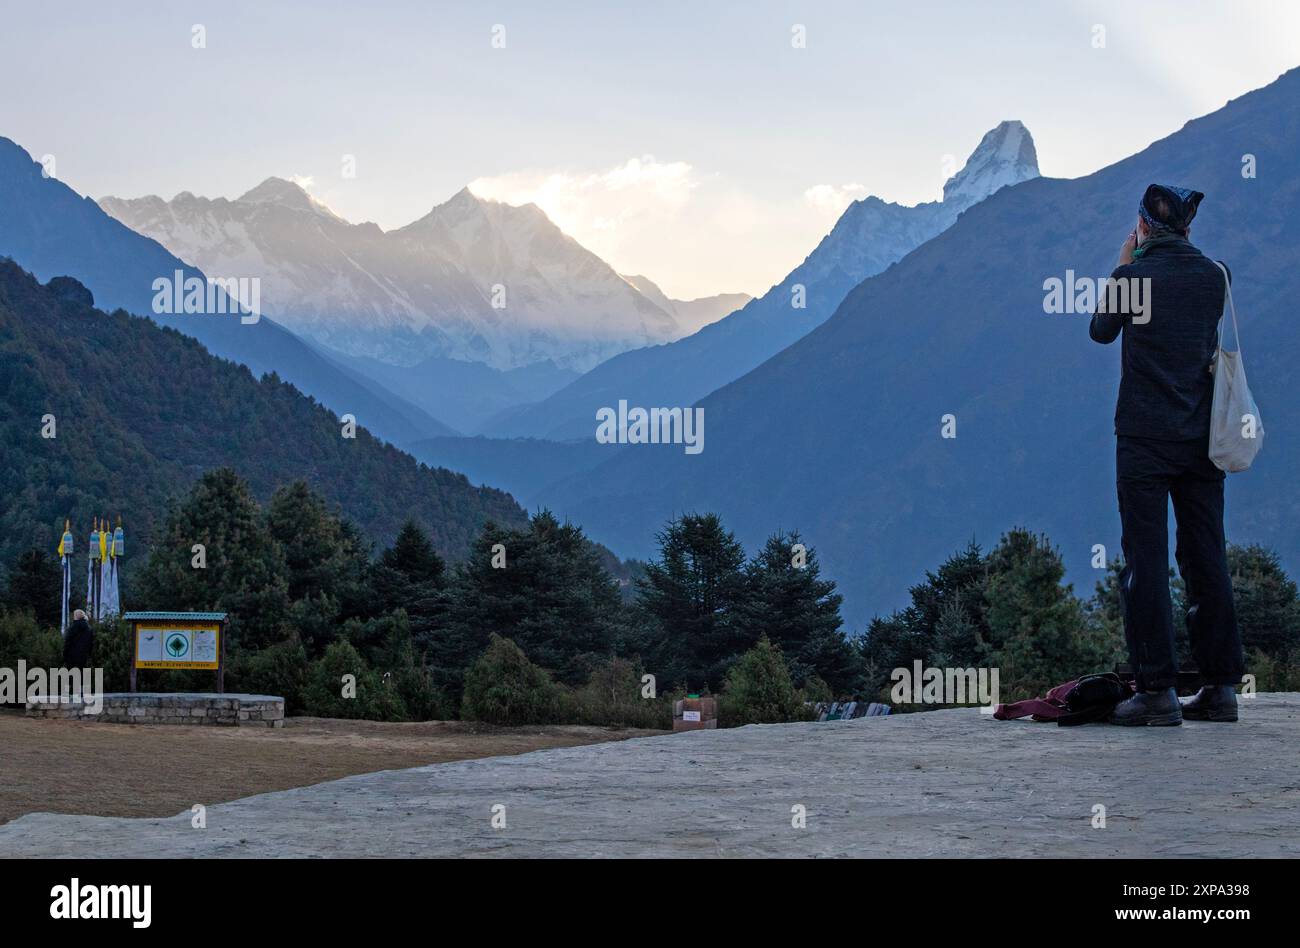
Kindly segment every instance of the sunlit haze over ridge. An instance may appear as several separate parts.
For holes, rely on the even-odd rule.
[[[1300,64],[1300,3],[914,3],[665,3],[643,8],[549,4],[337,6],[144,2],[123,11],[75,1],[53,10],[30,4],[11,7],[0,41],[0,80],[13,91],[0,110],[0,132],[38,157],[56,154],[60,178],[86,196],[239,196],[270,175],[294,179],[346,220],[400,228],[468,185],[476,195],[513,203],[535,202],[566,232],[624,273],[647,275],[675,298],[768,289],[809,253],[850,201],[872,194],[908,205],[940,198],[944,178],[1000,120],[1021,120],[1033,135],[1043,175],[1075,178],[1109,165]],[[59,69],[50,66],[51,47],[30,39],[58,36]],[[190,45],[196,23],[206,29],[205,49]],[[355,177],[341,174],[345,156],[354,157]],[[926,35],[927,52],[918,56],[917,34]]]

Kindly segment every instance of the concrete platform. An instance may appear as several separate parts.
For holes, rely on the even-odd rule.
[[[283,727],[284,699],[277,696],[231,693],[183,693],[120,692],[102,694],[102,707],[97,711],[77,695],[70,695],[66,701],[51,700],[26,702],[26,713],[28,717],[73,719],[122,724],[164,724]]]
[[[917,857],[1300,856],[1300,694],[1272,694],[1244,701],[1240,724],[1187,723],[1178,728],[1124,729],[1101,724],[1069,729],[1029,722],[999,722],[974,710],[952,710],[835,722],[711,730],[363,775],[208,807],[206,829],[192,829],[189,812],[165,819],[124,819],[31,814],[0,827],[0,857],[554,856],[852,856]],[[793,807],[806,808],[806,829],[792,828]],[[506,828],[492,827],[493,807],[503,804]],[[1105,807],[1105,828],[1093,828],[1098,806]]]

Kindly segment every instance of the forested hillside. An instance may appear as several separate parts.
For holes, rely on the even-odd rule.
[[[472,486],[463,475],[421,464],[358,426],[350,439],[338,417],[273,374],[256,380],[246,367],[215,357],[192,338],[121,311],[110,314],[94,309],[90,291],[71,278],[54,278],[45,286],[9,259],[0,259],[0,554],[0,562],[11,564],[19,552],[34,546],[54,550],[65,517],[72,517],[82,553],[92,516],[122,516],[129,538],[128,563],[139,556],[169,503],[207,470],[228,465],[247,481],[256,497],[267,500],[276,488],[302,478],[375,541],[390,542],[408,517],[423,522],[438,553],[457,560],[487,520],[507,525],[524,523],[525,514],[506,492]]]

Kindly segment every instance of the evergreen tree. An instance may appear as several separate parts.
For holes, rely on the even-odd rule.
[[[722,696],[721,718],[727,726],[767,723],[780,723],[804,719],[811,716],[792,681],[790,672],[780,648],[763,635],[752,649],[744,653],[728,671]]]
[[[980,588],[986,579],[988,563],[978,544],[971,540],[964,549],[953,555],[935,573],[927,572],[925,582],[913,587],[910,592],[914,607],[918,610],[918,623],[932,627],[938,623],[943,612],[955,602],[960,604],[966,614],[972,618],[979,610],[970,590]]]
[[[359,533],[330,511],[322,497],[312,491],[305,481],[299,480],[275,491],[267,507],[266,520],[269,532],[284,550],[289,595],[292,600],[315,597],[325,593],[336,599],[355,601],[359,598],[358,588],[369,564],[368,551]]]
[[[323,498],[313,492],[304,481],[299,480],[276,491],[267,507],[265,519],[268,531],[284,554],[289,599],[289,626],[297,632],[310,657],[317,657],[336,636],[339,624],[349,619],[374,613],[372,595],[366,584],[369,567],[368,545],[356,528],[330,511]]]
[[[530,661],[515,642],[492,633],[487,648],[468,670],[465,677],[462,718],[506,726],[555,723],[560,712],[560,691],[545,670]]]
[[[1113,635],[1088,623],[1083,605],[1073,594],[1072,587],[1061,584],[1066,570],[1058,551],[1043,537],[1022,529],[1009,530],[988,557],[988,580],[984,590],[985,612],[989,635],[988,666],[999,668],[1002,693],[1018,695],[1041,694],[1062,680],[1111,669],[1120,654],[1120,644]]]
[[[423,655],[445,621],[447,579],[444,561],[436,552],[428,536],[414,521],[408,520],[401,529],[392,547],[383,552],[370,569],[370,585],[374,596],[373,613],[378,614],[403,610],[409,619],[415,648]]]
[[[4,603],[9,609],[16,611],[31,611],[40,627],[59,627],[63,610],[60,601],[62,585],[62,567],[54,556],[39,548],[33,548],[22,554],[9,574]]]
[[[309,714],[322,717],[395,721],[404,719],[407,713],[403,702],[392,682],[370,668],[349,641],[341,639],[329,645],[320,659],[310,664],[302,698]]]
[[[255,651],[240,651],[228,660],[227,688],[233,683],[238,690],[256,694],[276,695],[284,698],[286,715],[303,713],[303,692],[309,667],[308,655],[298,635],[291,636],[271,646]]]
[[[1285,572],[1276,553],[1258,545],[1240,546],[1228,544],[1227,555],[1239,630],[1245,653],[1258,652],[1283,666],[1294,663],[1300,655],[1300,602],[1296,584]],[[1106,576],[1098,582],[1089,607],[1090,618],[1119,640],[1123,639],[1123,618],[1118,579],[1124,563],[1117,559],[1110,563]],[[1177,661],[1180,666],[1195,666],[1187,626],[1187,606],[1184,581],[1171,572],[1171,602]]]
[[[288,572],[283,549],[268,530],[258,506],[245,483],[228,467],[208,472],[194,485],[188,497],[171,509],[158,539],[151,545],[149,558],[140,576],[138,598],[141,609],[217,611],[230,612],[229,637],[230,645],[253,649],[267,646],[284,637],[282,627],[289,605]]]
[[[534,516],[525,530],[509,530],[489,523],[475,543],[470,558],[459,566],[451,593],[446,633],[436,636],[429,650],[435,672],[455,694],[466,667],[485,649],[492,633],[512,639],[530,659],[568,685],[584,681],[587,659],[609,653],[620,610],[618,587],[600,564],[599,555],[578,526],[559,522],[548,510]]]
[[[893,668],[909,668],[918,660],[930,668],[998,668],[1001,699],[1005,701],[1038,694],[1068,678],[1109,669],[1122,657],[1122,641],[1113,620],[1116,604],[1097,599],[1089,610],[1062,581],[1066,570],[1058,552],[1047,539],[1022,529],[1012,529],[986,557],[972,543],[911,591],[912,604],[889,617],[873,619],[862,647],[868,690],[875,694],[888,683]],[[1113,582],[1104,587],[1113,593]]]
[[[687,514],[670,522],[658,536],[660,558],[645,565],[644,575],[637,583],[640,604],[658,623],[658,641],[647,656],[647,666],[664,685],[683,685],[693,689],[721,685],[727,669],[744,649],[747,640],[738,620],[738,609],[745,597],[744,549],[715,514]]]
[[[1282,568],[1277,553],[1257,545],[1243,547],[1230,545],[1228,549],[1229,568],[1232,579],[1237,618],[1244,649],[1248,651],[1258,650],[1272,660],[1285,664],[1300,662],[1300,600],[1297,593],[1297,585]]]
[[[57,628],[43,625],[37,622],[33,615],[25,611],[15,612],[0,609],[0,669],[16,670],[19,661],[25,661],[30,667],[57,668],[62,666],[63,640]]]
[[[771,536],[746,567],[747,591],[739,611],[741,627],[746,638],[754,642],[764,635],[787,656],[795,685],[802,687],[809,676],[816,674],[835,690],[851,689],[858,672],[856,657],[843,632],[840,611],[842,596],[835,592],[835,582],[820,578],[820,569],[815,550],[804,547],[798,532],[780,533]]]
[[[988,569],[986,557],[972,541],[962,550],[951,556],[934,572],[927,572],[925,581],[910,589],[911,604],[890,616],[873,618],[861,645],[864,666],[863,685],[873,695],[886,686],[894,668],[911,668],[915,660],[942,667],[976,667],[986,662],[988,654],[988,628],[985,616],[984,592]]]

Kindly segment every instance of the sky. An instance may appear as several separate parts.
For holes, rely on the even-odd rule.
[[[1121,159],[1300,64],[1300,2],[1281,0],[1102,2],[713,2],[599,3],[277,2],[7,3],[0,40],[0,132],[36,156],[54,155],[57,178],[89,197],[193,194],[236,197],[271,175],[293,178],[346,219],[394,229],[418,218],[468,184],[479,196],[541,206],[562,229],[624,273],[646,275],[677,299],[741,290],[759,295],[806,257],[850,200],[870,194],[908,205],[940,198],[944,178],[1001,119],[1020,119],[1034,136],[1043,175],[1076,178]]]

